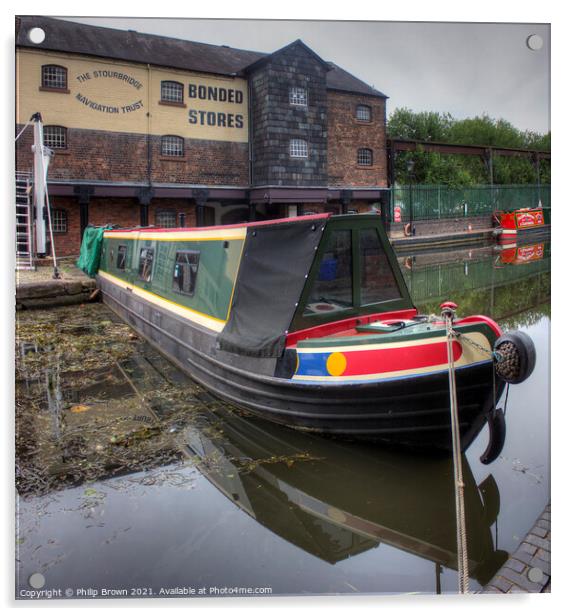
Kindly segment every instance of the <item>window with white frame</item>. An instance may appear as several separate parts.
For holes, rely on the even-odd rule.
[[[363,166],[372,166],[373,162],[373,153],[371,149],[365,148],[359,148],[357,154],[357,161],[358,165]]]
[[[44,126],[43,131],[44,145],[51,149],[67,149],[67,128],[60,126]]]
[[[184,157],[184,140],[182,137],[171,135],[167,135],[162,137],[161,142],[161,156]]]
[[[290,139],[290,156],[293,158],[308,158],[308,145],[306,140],[300,139]]]
[[[307,106],[308,102],[307,89],[303,87],[291,87],[289,91],[289,101],[291,105],[300,106]]]
[[[176,103],[183,104],[183,84],[178,82],[172,81],[161,81],[161,102]]]
[[[372,111],[370,106],[364,105],[358,105],[356,108],[356,119],[360,121],[366,122],[370,122],[372,118]]]
[[[67,233],[68,229],[68,220],[67,211],[63,209],[51,209],[51,215],[52,229],[54,233]]]
[[[67,70],[65,67],[57,65],[42,65],[41,82],[41,87],[44,88],[56,90],[67,90]]]

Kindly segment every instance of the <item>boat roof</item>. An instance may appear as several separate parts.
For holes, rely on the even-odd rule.
[[[308,221],[319,220],[325,220],[333,216],[331,213],[318,214],[294,217],[242,223],[237,223],[226,225],[220,225],[197,227],[158,227],[152,226],[106,229],[105,235],[112,234],[143,233],[147,232],[160,233],[187,233],[211,231],[218,231],[232,229],[253,228],[271,226],[282,224],[294,224],[302,220]],[[355,215],[348,215],[354,217]]]
[[[397,261],[382,225],[380,215],[372,214],[358,215],[354,214],[336,215],[322,214],[214,227],[204,227],[156,229],[152,227],[105,231],[106,238],[164,242],[172,241],[189,242],[240,240],[244,242],[227,320],[217,339],[220,350],[240,355],[271,358],[282,357],[288,332],[326,323],[325,319],[333,321],[368,313],[389,311],[414,307]],[[305,293],[309,293],[310,286],[320,274],[321,259],[329,247],[329,242],[333,234],[348,229],[364,230],[376,228],[390,268],[397,280],[400,296],[390,301],[382,300],[384,306],[378,302],[362,306],[355,301],[345,313],[309,316],[304,315]],[[353,275],[353,296],[357,296],[357,281]]]

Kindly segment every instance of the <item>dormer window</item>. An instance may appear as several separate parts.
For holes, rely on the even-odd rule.
[[[53,91],[57,91],[68,92],[68,88],[67,69],[62,66],[49,64],[51,65],[43,65],[41,75],[41,89]]]
[[[302,87],[291,87],[289,91],[289,99],[290,105],[302,107],[306,107],[308,103],[307,89]]]

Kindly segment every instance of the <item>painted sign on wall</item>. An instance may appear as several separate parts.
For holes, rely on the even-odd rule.
[[[100,69],[76,75],[76,79],[79,84],[86,84],[93,80],[108,79],[118,80],[123,84],[127,84],[139,91],[143,89],[143,84],[134,77],[128,74],[114,70],[103,70]],[[110,105],[93,100],[89,97],[84,95],[80,89],[75,97],[80,103],[93,110],[105,113],[110,113],[121,114],[130,113],[144,108],[143,99],[135,100],[131,103],[127,103],[123,105]],[[115,87],[112,83],[111,88]]]
[[[190,139],[228,141],[246,143],[248,139],[247,83],[245,79],[214,76],[147,66],[86,58],[53,52],[17,49],[17,123],[25,123],[34,112],[41,111],[45,125],[57,125],[71,128],[157,135],[174,135]],[[48,64],[54,64],[67,69],[67,89],[41,88],[42,67]],[[162,81],[181,85],[182,97],[178,102],[162,100]]]

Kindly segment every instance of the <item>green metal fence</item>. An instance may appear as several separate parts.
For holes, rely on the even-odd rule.
[[[523,208],[542,206],[549,209],[551,205],[550,194],[550,185],[490,185],[456,188],[438,185],[414,185],[395,187],[391,189],[391,208],[393,213],[398,206],[401,210],[401,220],[426,220],[472,216],[487,215],[496,210],[513,210]]]

